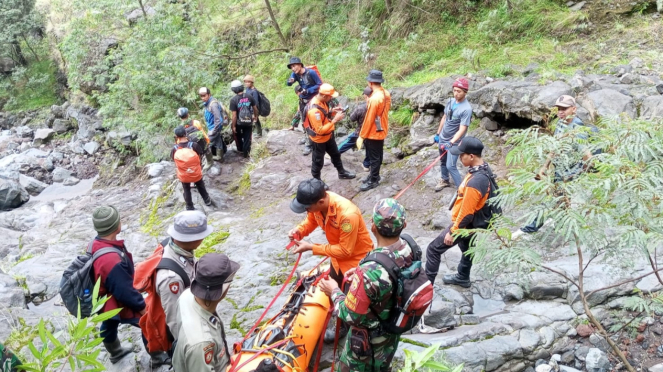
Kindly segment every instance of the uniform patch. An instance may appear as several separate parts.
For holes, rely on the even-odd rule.
[[[209,365],[212,362],[214,349],[214,344],[212,343],[208,344],[210,345],[205,346],[203,350],[205,363]]]
[[[341,230],[346,233],[348,233],[352,232],[353,228],[352,224],[348,221],[344,221],[341,225]]]
[[[353,278],[345,300],[345,304],[348,309],[359,315],[364,315],[368,313],[370,302],[365,290],[364,283],[364,276],[361,268],[357,268],[353,276]]]
[[[177,282],[173,282],[168,285],[170,290],[173,294],[177,294],[179,292],[180,288],[180,284]]]
[[[320,112],[315,112],[315,114],[316,120],[320,121],[321,119],[321,117]]]

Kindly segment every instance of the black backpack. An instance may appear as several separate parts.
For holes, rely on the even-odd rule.
[[[422,256],[422,250],[409,234],[401,234],[401,238],[406,241],[412,250],[413,258],[412,265],[406,268],[399,267],[394,259],[389,254],[372,252],[361,261],[360,265],[366,262],[376,262],[386,269],[392,281],[394,304],[389,313],[389,319],[381,320],[375,310],[370,306],[372,313],[380,320],[380,328],[387,333],[400,335],[414,328],[430,305],[433,299],[433,286],[425,274],[421,260]]]
[[[259,102],[257,102],[259,115],[265,117],[269,116],[271,112],[271,104],[270,102],[263,93],[257,90],[256,91],[258,94],[259,98]]]
[[[92,310],[92,296],[95,283],[93,276],[93,262],[105,254],[116,253],[124,260],[126,255],[119,249],[114,247],[109,247],[103,248],[93,254],[91,252],[93,242],[89,242],[85,255],[77,256],[64,272],[60,284],[60,295],[64,304],[67,309],[73,316],[77,316],[80,304],[80,314],[82,318],[90,317]]]
[[[493,216],[502,214],[502,209],[498,204],[495,198],[499,189],[496,179],[496,177],[489,168],[480,170],[475,173],[487,177],[490,183],[489,195],[484,206],[480,210],[475,213],[473,222],[472,224],[474,228],[486,228],[488,227]]]
[[[243,103],[238,109],[237,120],[237,125],[242,127],[253,126],[253,116],[254,112],[252,106],[248,105],[248,106]],[[240,106],[240,102],[245,99],[250,102],[250,98],[243,94],[238,103]]]

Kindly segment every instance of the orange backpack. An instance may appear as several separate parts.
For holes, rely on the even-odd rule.
[[[178,145],[175,145],[174,161],[176,165],[178,179],[184,183],[194,183],[200,181],[202,178],[202,169],[199,156],[192,148],[194,142],[189,142],[187,147],[180,148]]]
[[[164,247],[170,242],[170,237],[161,242],[151,255],[144,261],[136,265],[133,285],[135,289],[142,293],[146,293],[145,301],[146,305],[146,313],[140,318],[139,325],[147,341],[147,346],[148,352],[167,351],[171,350],[174,339],[167,326],[165,313],[162,306],[161,300],[157,292],[156,274],[158,269],[168,269],[178,274],[181,278],[186,288],[190,287],[190,279],[185,271],[178,263],[171,259],[167,258],[163,258]]]
[[[319,71],[317,67],[317,65],[308,65],[310,66],[305,66],[306,69],[310,69],[316,72],[320,78],[323,83],[324,83],[324,79],[323,81],[322,76]]]

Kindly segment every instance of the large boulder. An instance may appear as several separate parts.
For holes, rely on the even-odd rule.
[[[60,167],[56,167],[52,172],[53,176],[53,182],[63,182],[67,179],[73,175],[74,174],[70,171],[66,169]]]
[[[633,98],[616,90],[610,89],[600,89],[587,94],[586,99],[582,100],[581,105],[589,111],[591,116],[595,120],[599,117],[611,117],[618,116],[623,113],[629,117],[634,119],[636,112]]]
[[[660,119],[663,118],[663,96],[650,96],[645,98],[642,102],[640,110],[640,118],[644,119],[649,120],[656,118]]]
[[[17,307],[21,308],[25,307],[25,297],[23,289],[19,286],[16,280],[10,276],[0,271],[0,303],[8,307]]]
[[[30,196],[26,190],[17,180],[5,178],[0,175],[0,210],[10,210],[18,207],[29,200]]]
[[[88,42],[89,52],[85,57],[80,72],[82,76],[86,76],[87,73],[93,71],[106,70],[110,68],[103,63],[110,50],[116,48],[118,45],[118,40],[112,37],[101,38],[95,37],[91,37]],[[80,90],[87,95],[91,95],[96,91],[104,92],[107,88],[108,80],[101,78],[104,74],[94,73],[93,72],[91,80],[80,81],[79,86]]]
[[[73,124],[70,120],[60,119],[55,119],[53,122],[52,128],[54,132],[58,134],[62,134],[67,132],[73,128]]]
[[[20,174],[19,178],[19,182],[25,189],[30,195],[37,195],[43,191],[49,185],[36,179],[22,174]]]
[[[13,60],[11,58],[3,57],[1,58],[0,59],[0,73],[6,74],[10,74],[13,70],[15,68],[15,64]]]
[[[47,143],[52,139],[54,132],[52,129],[46,128],[41,128],[36,131],[34,135],[33,141],[33,145],[37,146],[43,144]]]
[[[103,129],[103,123],[96,110],[88,106],[68,106],[66,110],[66,117],[76,122],[78,127],[77,136],[81,139],[92,139],[97,133]]]

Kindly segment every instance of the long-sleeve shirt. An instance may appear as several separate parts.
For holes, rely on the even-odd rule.
[[[384,140],[388,133],[388,129],[389,125],[388,120],[388,116],[391,105],[391,98],[390,93],[380,86],[375,88],[372,93],[367,106],[367,110],[365,118],[359,134],[359,137],[366,139],[379,140]],[[380,117],[380,123],[383,130],[378,132],[375,121],[378,116]]]
[[[204,103],[204,114],[205,120],[207,124],[208,132],[211,135],[222,129],[223,125],[222,107],[220,103],[215,98],[210,96],[207,102]]]
[[[168,269],[158,269],[156,277],[156,286],[166,318],[166,323],[174,339],[177,341],[180,328],[180,323],[177,316],[177,301],[186,288],[183,278],[177,273]],[[177,246],[172,240],[164,248],[163,258],[168,258],[178,263],[187,274],[189,278],[189,284],[194,280],[194,269],[195,259],[193,253],[185,250]]]
[[[367,104],[364,102],[360,102],[352,112],[350,115],[350,120],[353,122],[357,123],[357,127],[356,132],[358,135],[361,130],[367,111]]]
[[[321,101],[315,96],[309,103],[309,109],[306,113],[310,127],[316,134],[315,136],[309,135],[312,141],[318,143],[325,143],[330,139],[336,125],[330,119],[329,108],[327,104]]]
[[[467,174],[458,189],[456,199],[452,209],[452,225],[449,232],[453,233],[459,229],[469,228],[473,227],[473,222],[475,213],[482,209],[488,199],[490,191],[490,181],[488,177],[480,173],[481,168],[487,168],[489,164],[485,163],[484,164],[470,168]]]
[[[296,81],[304,91],[300,94],[300,98],[307,100],[312,98],[317,95],[320,87],[322,85],[322,81],[320,77],[314,70],[305,67],[304,73],[301,75],[292,72],[289,79],[294,79],[294,82],[290,82],[288,79],[287,86],[292,86]]]
[[[328,244],[313,244],[312,254],[321,255],[330,257],[335,270],[339,270],[343,273],[356,266],[366,254],[372,250],[373,244],[359,208],[350,201],[332,192],[327,192],[330,199],[326,217],[322,217],[322,212],[308,213],[306,219],[296,227],[301,237],[306,237],[318,227],[322,228],[325,232]]]

